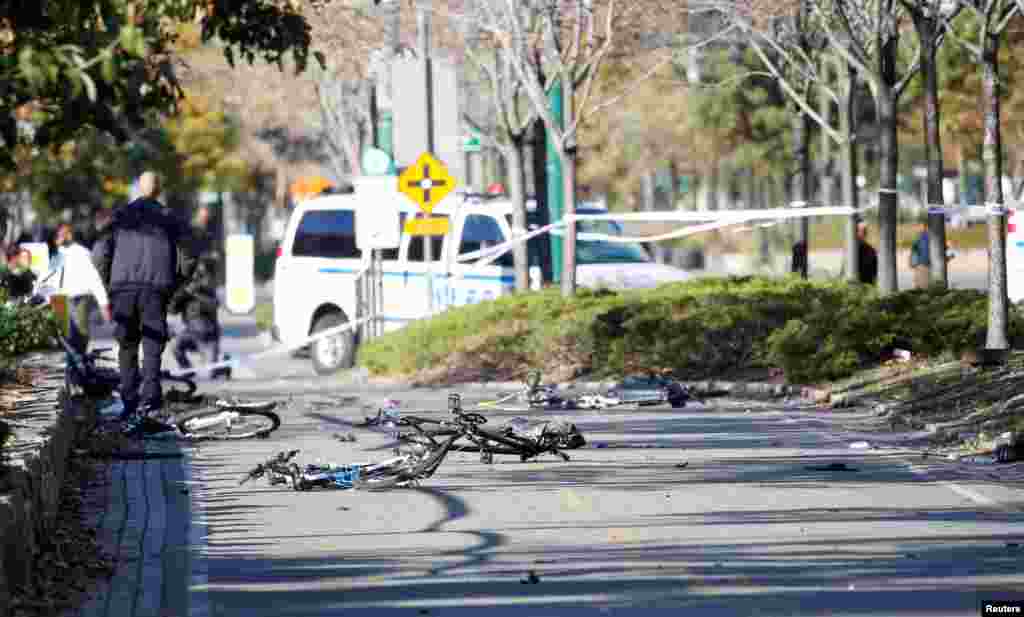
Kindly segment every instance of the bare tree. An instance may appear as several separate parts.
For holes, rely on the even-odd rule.
[[[371,62],[378,56],[385,41],[386,28],[392,25],[380,15],[364,9],[358,2],[330,2],[326,4],[319,0],[303,0],[303,11],[312,27],[312,38],[324,55],[324,68],[314,73],[320,123],[323,132],[332,166],[339,177],[362,174],[360,157],[364,144],[366,134],[374,130],[371,110],[374,93]]]
[[[812,0],[803,0],[795,5],[785,3],[771,4],[753,4],[745,0],[724,5],[712,0],[712,5],[730,17],[730,24],[747,35],[745,39],[791,101],[794,114],[794,148],[799,171],[795,193],[800,201],[809,200],[809,149],[806,144],[809,120],[813,120],[821,130],[824,143],[834,142],[840,149],[843,204],[856,209],[859,203],[856,148],[857,76],[847,60],[835,51],[825,53],[826,43],[831,43],[818,22],[820,18],[812,10]],[[845,237],[846,251],[843,270],[849,280],[858,280],[859,256],[856,228],[858,217],[856,213],[848,219]],[[832,124],[831,109],[833,104],[839,105],[838,124]],[[820,110],[815,108],[811,95],[817,91]],[[802,221],[800,234],[807,247],[804,226]]]
[[[897,104],[919,65],[920,48],[916,48],[916,58],[900,73],[898,47],[901,37],[904,14],[896,0],[810,0],[822,30],[840,57],[864,79],[873,97],[880,130],[880,185],[878,191],[879,223],[879,289],[884,294],[897,292],[896,236],[898,208],[897,182],[899,157]]]
[[[579,129],[587,119],[618,102],[639,82],[649,77],[672,59],[671,53],[653,51],[644,55],[648,66],[639,72],[639,77],[628,85],[613,92],[605,92],[601,69],[614,53],[633,41],[623,41],[622,34],[639,32],[635,24],[652,16],[654,2],[629,2],[623,0],[538,0],[531,2],[512,0],[485,0],[478,3],[479,28],[497,42],[535,114],[541,119],[556,150],[563,169],[565,215],[570,217],[575,213],[577,144]],[[576,284],[575,225],[569,225],[564,232],[562,291],[565,296],[574,295]],[[562,86],[564,102],[563,122],[558,122],[548,105],[547,92],[556,83]]]
[[[492,113],[479,118],[467,113],[464,118],[482,137],[487,143],[497,149],[507,163],[510,198],[513,206],[512,232],[514,237],[522,237],[527,233],[526,192],[526,147],[530,130],[538,115],[525,97],[523,82],[515,71],[510,54],[503,53],[493,35],[481,34],[477,24],[486,22],[489,13],[483,5],[490,0],[472,0],[464,5],[464,52],[471,65],[479,72],[488,96],[488,108]],[[514,249],[516,289],[522,291],[529,289],[529,266],[527,245],[519,242]]]
[[[363,150],[366,133],[371,130],[370,98],[373,94],[369,79],[347,81],[325,70],[316,79],[315,85],[321,120],[329,157],[336,174],[340,177],[362,175],[360,154]]]
[[[899,0],[911,17],[919,43],[921,63],[920,67],[925,91],[925,108],[923,116],[927,175],[926,179],[929,235],[930,273],[930,283],[948,287],[948,276],[946,254],[945,214],[941,208],[932,208],[943,204],[943,161],[940,126],[940,110],[938,94],[938,74],[937,53],[950,20],[960,11],[960,6],[944,0]]]
[[[1024,14],[1024,0],[959,0],[965,10],[976,18],[979,27],[977,36],[972,41],[959,36],[953,28],[949,30],[950,35],[966,48],[982,68],[983,78],[984,139],[983,152],[986,204],[988,208],[989,264],[989,313],[986,346],[992,349],[1007,349],[1009,345],[1007,333],[1008,311],[1006,258],[1006,214],[1002,183],[1003,170],[1000,101],[1001,86],[998,74],[998,54],[1006,28],[1016,14]]]

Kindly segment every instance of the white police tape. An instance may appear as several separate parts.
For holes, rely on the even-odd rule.
[[[476,270],[489,266],[518,245],[545,233],[555,233],[570,222],[614,220],[637,222],[654,222],[701,223],[670,232],[640,237],[627,237],[589,232],[582,234],[586,239],[622,243],[649,243],[678,238],[736,225],[744,226],[744,230],[751,230],[750,223],[767,219],[773,222],[757,223],[763,227],[775,225],[782,220],[817,216],[856,215],[877,208],[877,203],[860,208],[845,206],[813,206],[807,201],[793,201],[788,208],[715,211],[673,211],[566,215],[563,220],[549,224],[495,246],[457,255],[454,261],[461,263],[479,259],[466,271],[453,275],[453,279],[461,279]],[[249,356],[243,361],[235,358],[194,369],[171,371],[173,375],[190,375],[226,367],[233,367],[277,355],[294,352],[319,340],[346,332],[367,322],[372,318],[364,317],[314,334],[301,341],[288,345],[281,345]],[[1009,209],[1002,204],[986,203],[984,207],[972,206],[943,206],[928,204],[929,212],[935,209],[975,213],[1005,214]],[[356,279],[366,273],[369,267],[369,263],[354,275]],[[877,189],[879,193],[896,192],[892,189]]]
[[[363,317],[316,333],[299,342],[288,345],[281,345],[247,356],[244,362],[240,359],[233,358],[229,360],[213,363],[196,368],[167,371],[174,376],[186,376],[199,374],[227,367],[236,367],[243,364],[249,363],[269,357],[291,353],[322,339],[338,335],[360,326],[369,321],[372,317]]]
[[[476,269],[488,266],[519,244],[544,233],[556,233],[571,221],[579,222],[617,220],[633,222],[704,222],[704,225],[692,225],[675,231],[640,237],[630,237],[586,232],[586,240],[626,244],[659,242],[711,231],[732,225],[743,224],[758,220],[769,219],[777,220],[817,216],[852,215],[874,209],[874,205],[858,209],[842,206],[807,207],[807,201],[792,202],[799,207],[771,209],[752,209],[721,211],[673,211],[566,215],[561,222],[552,223],[519,237],[491,247],[459,255],[455,258],[457,262],[462,263],[483,257],[470,270],[454,275],[454,279],[462,279]],[[766,227],[776,223],[767,223],[762,225]]]

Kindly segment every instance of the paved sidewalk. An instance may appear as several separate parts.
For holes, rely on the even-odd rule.
[[[101,464],[99,485],[86,504],[87,523],[97,530],[97,539],[104,552],[115,557],[115,573],[110,579],[101,581],[80,613],[81,617],[188,617],[190,613],[190,535],[192,528],[191,499],[184,454],[178,444],[171,442],[146,442],[143,457],[110,460]]]

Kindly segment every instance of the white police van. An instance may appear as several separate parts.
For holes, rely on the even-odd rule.
[[[430,237],[433,261],[425,261],[425,237],[402,234],[399,248],[383,250],[383,328],[388,331],[429,315],[428,280],[430,276],[434,311],[489,300],[514,291],[514,264],[511,250],[488,265],[478,266],[479,259],[456,259],[511,239],[512,204],[506,199],[451,194],[434,207],[433,216],[449,218],[449,234]],[[381,194],[356,192],[320,196],[298,204],[290,216],[275,265],[272,337],[288,345],[298,345],[312,334],[356,319],[356,279],[365,262],[356,242],[357,217],[370,216]],[[639,245],[586,238],[588,234],[621,235],[621,228],[613,220],[578,222],[577,257],[577,282],[581,287],[634,288],[647,287],[691,278],[686,271],[654,263]],[[327,374],[353,365],[356,337],[352,331],[318,340],[311,345],[312,364],[318,373]],[[539,289],[548,238],[544,233],[529,242],[531,287]],[[387,197],[399,211],[399,228],[420,210],[397,191]],[[581,208],[579,214],[606,212]]]

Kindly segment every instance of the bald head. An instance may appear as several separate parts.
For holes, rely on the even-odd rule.
[[[146,171],[139,177],[138,186],[139,196],[143,198],[154,199],[160,194],[160,180],[158,175],[154,172],[150,171]]]
[[[863,240],[867,235],[869,227],[866,222],[860,221],[862,222],[858,222],[856,227],[857,237]]]

